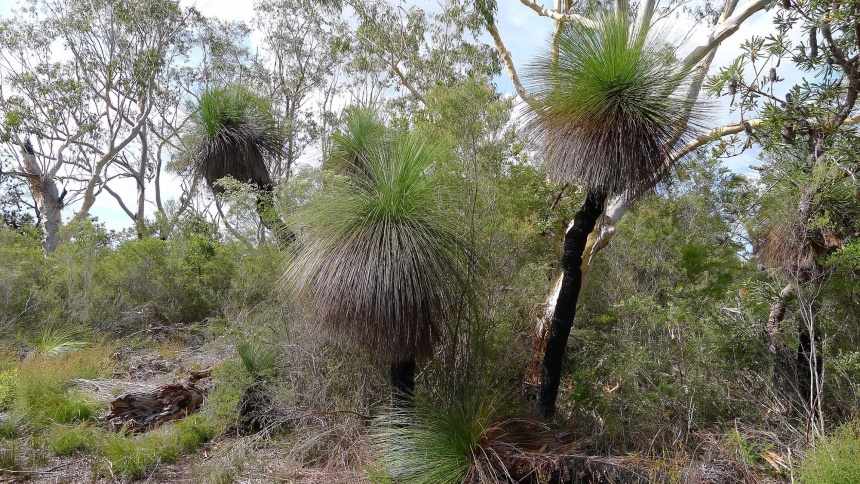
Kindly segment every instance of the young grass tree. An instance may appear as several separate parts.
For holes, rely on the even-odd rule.
[[[442,325],[452,314],[454,302],[463,292],[464,246],[440,201],[440,190],[432,165],[443,153],[408,134],[397,137],[391,136],[371,150],[353,150],[359,157],[356,168],[344,176],[335,176],[327,182],[326,193],[300,213],[298,220],[302,226],[293,262],[285,278],[287,285],[310,304],[323,328],[333,336],[359,343],[389,362],[393,396],[395,405],[407,403],[414,390],[416,358],[430,357],[435,344],[443,334]],[[357,139],[347,132],[341,139]]]
[[[541,383],[538,396],[538,409],[546,418],[554,415],[562,369],[562,362],[575,314],[583,277],[582,266],[588,238],[605,209],[607,196],[646,189],[654,185],[654,180],[666,176],[672,164],[672,147],[687,137],[696,123],[691,121],[691,106],[681,88],[690,70],[676,60],[676,49],[665,38],[644,28],[636,29],[627,13],[605,13],[591,25],[569,24],[558,36],[546,55],[533,63],[528,78],[533,96],[533,111],[528,126],[542,141],[551,177],[558,180],[581,182],[587,189],[586,199],[565,236],[560,265],[564,275],[551,322],[541,368]]]
[[[180,171],[190,171],[194,176],[203,178],[212,191],[217,194],[224,191],[216,182],[226,177],[249,183],[258,189],[256,208],[262,222],[277,238],[281,246],[287,246],[295,239],[295,235],[280,218],[274,209],[273,186],[266,161],[282,156],[284,147],[284,135],[275,118],[270,101],[240,86],[231,86],[226,88],[209,90],[200,95],[196,109],[190,120],[190,129],[184,141],[184,148],[176,163]]]

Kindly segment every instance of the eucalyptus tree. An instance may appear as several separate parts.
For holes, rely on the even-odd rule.
[[[414,390],[416,359],[432,357],[435,345],[443,335],[442,326],[452,315],[455,302],[465,289],[462,276],[465,247],[442,203],[434,165],[443,154],[414,135],[387,133],[384,142],[368,150],[361,144],[354,168],[330,178],[324,194],[299,214],[298,223],[301,228],[294,259],[285,277],[288,286],[312,307],[320,326],[334,337],[361,344],[389,364],[394,404],[406,402]],[[346,133],[340,139],[356,139],[356,134]]]
[[[88,0],[30,0],[14,17],[0,21],[2,86],[0,105],[4,118],[2,141],[8,156],[15,159],[17,168],[6,173],[26,180],[42,220],[43,249],[49,253],[56,249],[63,208],[78,204],[72,219],[86,218],[96,199],[112,179],[129,178],[136,180],[139,194],[135,213],[142,214],[146,178],[151,167],[145,152],[135,148],[146,130],[148,120],[160,93],[158,84],[161,74],[184,56],[189,14],[173,0],[160,0],[144,3],[125,0],[100,1]]]
[[[327,148],[328,138],[331,133],[333,104],[342,82],[342,68],[350,53],[350,42],[341,35],[350,29],[341,13],[338,2],[301,0],[258,0],[255,4],[255,16],[252,23],[264,36],[258,61],[263,68],[259,71],[264,91],[273,101],[274,108],[286,134],[284,154],[270,170],[273,176],[288,178],[291,169],[302,154],[315,142],[319,141],[324,153]]]
[[[646,189],[665,176],[671,164],[673,146],[692,137],[695,115],[682,88],[690,69],[677,63],[673,46],[647,28],[636,29],[626,12],[598,16],[592,26],[571,25],[560,33],[546,57],[537,60],[529,74],[533,95],[533,116],[528,125],[541,141],[547,158],[550,177],[560,180],[581,182],[587,189],[586,199],[566,234],[560,263],[564,276],[551,322],[541,367],[541,384],[538,396],[539,410],[546,416],[553,415],[560,381],[562,361],[573,322],[583,278],[583,255],[587,249],[588,239],[605,209],[609,195]]]
[[[284,134],[275,117],[269,100],[254,93],[243,87],[234,85],[226,88],[208,90],[201,94],[191,117],[181,153],[174,162],[175,169],[204,180],[209,188],[217,195],[225,191],[218,181],[228,176],[242,183],[249,183],[257,189],[256,209],[263,224],[275,235],[282,246],[287,246],[295,239],[295,235],[284,223],[274,209],[273,183],[267,167],[268,161],[283,156],[284,144]]]
[[[444,0],[436,3],[433,8],[427,8],[426,2],[406,2],[345,0],[357,17],[358,24],[348,38],[353,56],[345,67],[345,73],[351,76],[359,95],[368,96],[374,103],[392,87],[406,94],[390,101],[393,107],[401,109],[407,117],[418,107],[425,105],[428,91],[438,85],[452,86],[471,78],[490,78],[500,73],[501,63],[494,49],[481,41],[483,22],[480,13],[467,2]]]

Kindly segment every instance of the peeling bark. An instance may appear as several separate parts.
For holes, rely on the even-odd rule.
[[[49,172],[43,172],[35,157],[35,153],[31,144],[28,139],[23,145],[23,163],[22,170],[27,174],[26,178],[38,211],[42,218],[42,247],[46,254],[55,253],[59,240],[59,230],[62,225],[62,219],[63,197],[59,192],[56,182]]]

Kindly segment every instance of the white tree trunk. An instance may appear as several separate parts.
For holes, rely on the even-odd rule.
[[[62,216],[63,200],[59,192],[55,181],[50,173],[45,173],[37,161],[31,147],[27,144],[23,153],[23,170],[27,175],[27,180],[34,200],[42,218],[42,247],[46,254],[52,253],[56,250],[59,239],[59,230],[62,225]]]

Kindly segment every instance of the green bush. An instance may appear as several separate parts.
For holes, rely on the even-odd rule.
[[[830,436],[821,440],[815,449],[811,451],[801,463],[797,482],[813,484],[822,484],[860,482],[860,423],[855,422],[841,427]]]

